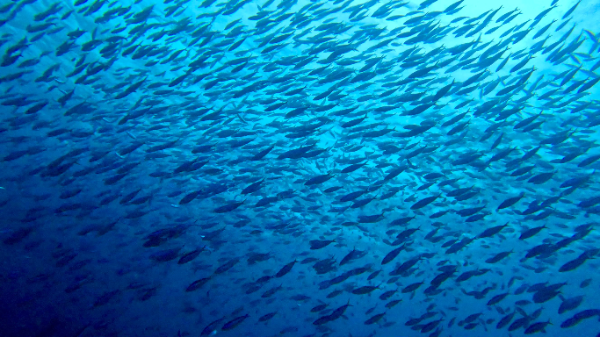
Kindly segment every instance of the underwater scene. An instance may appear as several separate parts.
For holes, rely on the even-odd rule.
[[[515,337],[527,335],[592,337],[600,335],[600,122],[600,0],[201,0],[17,0],[0,1],[0,337],[30,337],[341,336]]]

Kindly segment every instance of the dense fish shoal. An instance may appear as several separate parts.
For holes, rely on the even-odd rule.
[[[511,1],[500,4],[468,0],[387,1],[213,0],[194,1],[20,0],[0,3],[0,162],[0,251],[4,334],[11,336],[489,336],[544,334],[554,336],[600,336],[597,268],[600,203],[598,129],[600,122],[600,36],[595,16],[600,4],[592,0]]]

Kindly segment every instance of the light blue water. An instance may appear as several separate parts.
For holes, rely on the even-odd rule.
[[[598,130],[600,112],[597,88],[600,45],[596,15],[598,1],[515,1],[498,3],[469,0],[412,2],[388,1],[90,1],[48,2],[31,0],[0,3],[0,109],[0,157],[1,313],[3,336],[515,336],[530,334],[557,336],[595,336],[600,333],[597,227],[600,208]]]

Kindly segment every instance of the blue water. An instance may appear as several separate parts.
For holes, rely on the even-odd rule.
[[[595,336],[600,334],[597,226],[600,207],[598,128],[600,124],[599,75],[600,36],[596,17],[599,1],[391,1],[84,1],[4,1],[0,3],[0,144],[0,260],[1,336],[515,336],[538,334],[553,336]]]

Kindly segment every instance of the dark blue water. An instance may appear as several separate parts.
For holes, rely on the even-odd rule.
[[[600,209],[598,129],[600,114],[598,95],[600,38],[596,18],[598,1],[364,1],[76,1],[6,0],[0,3],[0,161],[0,259],[1,336],[476,336],[596,336],[600,331],[597,229]]]

